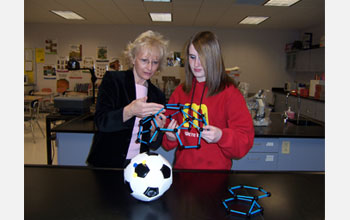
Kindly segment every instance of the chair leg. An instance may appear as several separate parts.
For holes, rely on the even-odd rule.
[[[45,138],[45,135],[38,121],[36,119],[35,121],[39,128],[44,138]]]
[[[34,132],[34,128],[32,122],[32,120],[29,121],[30,125],[32,134],[33,143],[36,143],[35,138]]]

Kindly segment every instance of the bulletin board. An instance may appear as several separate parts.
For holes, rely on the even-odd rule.
[[[24,71],[25,79],[28,81],[23,83],[27,84],[34,84],[35,81],[34,76],[34,66],[33,49],[31,48],[25,48],[24,53]]]

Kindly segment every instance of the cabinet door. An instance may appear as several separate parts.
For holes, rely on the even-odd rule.
[[[315,102],[315,119],[316,119],[323,122],[325,121],[325,104],[321,102]]]
[[[300,51],[297,53],[296,62],[296,66],[295,70],[299,72],[309,71],[310,67],[310,50],[306,50],[304,51]]]
[[[278,162],[278,152],[280,148],[280,142],[278,138],[255,138],[254,143],[252,148],[247,155],[242,158],[237,160],[233,160],[232,170],[276,170]]]
[[[234,160],[233,163],[232,170],[277,170],[278,158],[278,153],[257,153],[251,152],[246,155],[246,156],[239,160]]]
[[[291,52],[293,53],[287,53],[286,56],[286,69],[289,70],[295,70],[296,64],[296,56],[297,56],[295,52]]]
[[[325,70],[325,52],[324,48],[316,48],[318,49],[314,49],[310,50],[310,71],[319,72],[324,72]]]
[[[286,110],[287,110],[286,107],[286,96],[282,94],[276,93],[275,94],[274,108],[275,112],[282,112]]]
[[[281,138],[281,150],[278,156],[278,169],[285,171],[325,171],[325,139],[307,138]]]

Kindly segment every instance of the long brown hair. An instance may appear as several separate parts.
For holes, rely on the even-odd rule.
[[[209,31],[205,31],[203,32],[199,32],[193,35],[188,42],[186,46],[185,69],[186,76],[184,84],[183,89],[186,93],[190,92],[192,88],[193,74],[189,64],[189,48],[192,43],[198,53],[201,63],[205,73],[206,79],[206,86],[208,87],[208,91],[207,96],[212,96],[224,90],[226,86],[232,85],[236,86],[234,81],[225,73],[225,67],[222,56],[221,51],[220,45],[218,41],[217,36],[213,33]]]

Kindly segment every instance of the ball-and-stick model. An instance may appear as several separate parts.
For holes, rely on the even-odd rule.
[[[263,212],[263,207],[260,206],[257,201],[260,199],[271,196],[271,194],[260,187],[255,187],[243,185],[239,185],[237,186],[231,187],[227,190],[233,195],[233,197],[223,200],[222,202],[224,206],[229,213],[233,213],[243,215],[249,217],[257,213],[262,212]],[[229,206],[229,203],[234,201],[235,200],[239,200],[249,202],[248,204],[250,205],[249,210],[246,212],[238,210],[231,209]],[[262,195],[258,196],[252,196],[240,195],[234,192],[238,189],[246,189],[257,190],[263,193]]]
[[[149,145],[153,141],[156,136],[158,132],[162,131],[169,132],[174,132],[180,145],[180,150],[185,149],[189,149],[194,148],[199,149],[201,146],[201,137],[203,129],[200,125],[200,122],[205,125],[207,125],[207,121],[205,120],[205,116],[192,108],[188,105],[178,104],[166,104],[164,108],[159,111],[154,115],[149,116],[144,118],[140,120],[140,123],[138,135],[136,141],[142,143]],[[184,122],[174,129],[160,128],[156,122],[155,117],[161,113],[164,109],[173,110],[177,110],[176,112],[166,117],[171,120],[174,115],[179,114],[183,114]],[[199,134],[198,139],[197,145],[188,146],[184,146],[178,133],[179,130],[191,130],[192,126],[196,128]],[[152,120],[155,127],[155,131],[154,133],[148,142],[142,140],[141,135],[145,133],[151,132],[152,126],[148,130],[143,130],[144,125]],[[199,117],[192,116],[187,112],[193,111]],[[186,123],[190,123],[188,127],[184,127]]]

